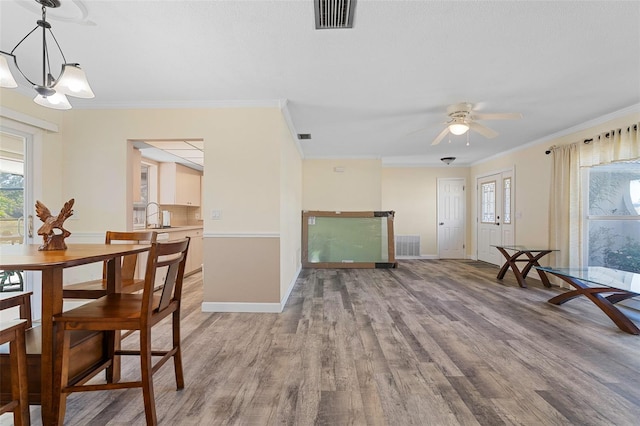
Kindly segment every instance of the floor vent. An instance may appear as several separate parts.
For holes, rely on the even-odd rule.
[[[314,0],[314,5],[316,29],[328,29],[349,28],[353,28],[353,22],[356,0]]]
[[[420,235],[396,235],[395,240],[395,257],[404,256],[420,256]]]

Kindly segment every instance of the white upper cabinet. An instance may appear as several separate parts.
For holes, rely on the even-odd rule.
[[[176,163],[160,163],[160,196],[159,203],[166,205],[200,206],[201,202],[201,174],[200,172]]]

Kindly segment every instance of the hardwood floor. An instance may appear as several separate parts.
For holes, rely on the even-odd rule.
[[[189,277],[183,309],[182,334],[186,388],[176,392],[172,366],[164,366],[154,377],[159,424],[172,425],[242,424],[247,425],[458,425],[640,425],[640,337],[623,333],[587,299],[577,299],[559,307],[545,302],[559,291],[545,288],[531,278],[528,289],[519,288],[511,271],[502,282],[495,279],[498,269],[475,261],[402,260],[398,269],[358,270],[303,270],[282,314],[200,313],[202,297],[200,275]],[[66,425],[144,425],[141,390],[129,390],[70,395]],[[123,360],[123,377],[137,375],[136,359]],[[157,342],[169,340],[169,323],[155,335]],[[39,407],[32,407],[32,421],[39,423]],[[135,334],[123,341],[123,347],[135,342]]]

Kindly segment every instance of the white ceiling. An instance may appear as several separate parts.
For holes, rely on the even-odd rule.
[[[640,1],[357,1],[353,29],[315,30],[312,0],[288,1],[84,1],[62,0],[62,7],[48,13],[54,32],[69,62],[79,62],[87,73],[97,98],[90,100],[70,99],[75,108],[168,107],[220,105],[262,105],[284,100],[295,132],[312,134],[311,141],[299,141],[306,158],[381,158],[387,163],[440,164],[439,157],[456,156],[458,165],[469,164],[622,109],[640,105]],[[442,130],[447,105],[465,101],[477,104],[482,112],[521,112],[523,120],[482,122],[501,134],[490,141],[473,132],[468,147],[465,136],[448,138],[435,148],[430,141]],[[33,1],[0,0],[0,50],[10,50],[39,18],[38,4]],[[20,62],[39,70],[39,54],[21,55]]]

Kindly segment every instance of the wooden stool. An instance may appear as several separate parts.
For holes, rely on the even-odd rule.
[[[9,412],[13,412],[14,422],[15,425],[30,425],[30,416],[28,398],[25,332],[30,323],[30,319],[25,319],[6,321],[0,322],[0,344],[9,343],[10,347],[11,377],[11,388],[12,400],[0,407],[0,415]],[[0,300],[0,309],[4,309],[15,306],[19,306],[24,296],[18,297]],[[27,296],[32,295],[29,292]]]

